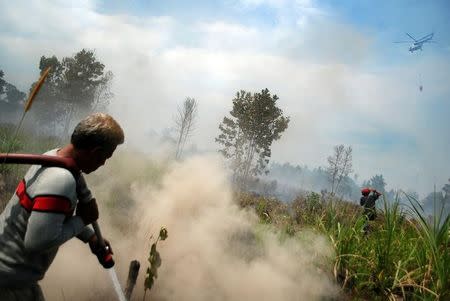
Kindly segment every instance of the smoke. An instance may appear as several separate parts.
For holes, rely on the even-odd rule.
[[[127,227],[123,227],[123,220],[118,222],[114,214],[104,215],[112,210],[103,205],[100,224],[105,236],[109,238],[113,247],[119,279],[123,286],[127,276],[129,262],[136,258],[142,263],[137,285],[132,300],[142,300],[144,278],[150,246],[154,239],[149,240],[151,235],[157,236],[162,225],[168,229],[169,238],[157,244],[163,260],[155,284],[146,298],[153,300],[315,300],[336,295],[337,290],[330,277],[329,269],[332,249],[324,237],[305,231],[300,237],[283,239],[273,230],[259,224],[256,216],[252,211],[240,209],[233,201],[233,196],[224,170],[218,157],[210,156],[189,158],[184,162],[158,165],[162,174],[159,180],[146,182],[136,178],[130,179],[130,171],[125,169],[101,182],[96,179],[88,179],[96,195],[101,195],[112,189],[120,187],[119,182],[126,183],[123,187],[133,201],[132,210],[120,209],[128,221]],[[74,239],[63,246],[42,284],[47,300],[110,300],[114,298],[112,286],[108,275],[90,254],[88,248]],[[139,159],[134,158],[122,166],[136,167]],[[135,174],[152,179],[148,175],[142,176],[145,169],[142,163]],[[108,168],[107,174],[113,172],[114,168]]]

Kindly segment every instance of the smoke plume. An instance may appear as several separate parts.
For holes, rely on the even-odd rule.
[[[150,246],[158,234],[161,226],[168,228],[169,238],[157,244],[162,258],[162,265],[158,271],[158,276],[151,291],[147,293],[147,300],[315,300],[336,295],[337,290],[329,276],[331,249],[325,238],[306,231],[296,238],[280,239],[280,235],[266,226],[259,224],[256,216],[252,211],[242,209],[233,202],[233,196],[226,175],[218,157],[193,157],[181,163],[171,163],[160,169],[162,173],[160,180],[146,183],[138,179],[130,179],[130,174],[125,169],[103,181],[87,179],[96,195],[101,195],[119,187],[118,182],[126,182],[125,191],[119,192],[133,200],[132,210],[115,208],[115,213],[107,215],[112,209],[107,205],[102,205],[100,222],[105,236],[110,240],[115,253],[116,267],[120,281],[125,285],[129,262],[137,258],[141,263],[141,270],[132,300],[142,300],[144,278]],[[42,284],[47,300],[114,300],[115,296],[107,272],[103,270],[86,246],[74,239],[63,246]],[[142,168],[137,174],[141,174],[146,169],[131,160],[126,164],[131,168]],[[122,220],[116,219],[122,211]],[[111,168],[103,173],[113,172]]]

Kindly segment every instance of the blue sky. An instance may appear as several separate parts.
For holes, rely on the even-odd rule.
[[[450,127],[450,1],[363,1],[263,0],[189,1],[39,1],[28,1],[3,1],[0,6],[0,69],[4,69],[6,79],[26,91],[37,75],[37,63],[41,55],[69,56],[84,47],[95,50],[98,56],[115,75],[113,90],[116,96],[110,110],[123,122],[129,136],[129,146],[148,143],[147,148],[155,145],[147,133],[160,133],[171,126],[176,105],[188,95],[199,100],[199,118],[193,141],[201,150],[214,151],[218,123],[231,108],[231,99],[239,89],[256,91],[266,87],[280,97],[280,105],[291,118],[291,124],[282,139],[273,145],[273,160],[313,166],[325,165],[334,145],[343,143],[354,147],[354,166],[362,180],[382,172],[391,188],[414,189],[422,193],[432,190],[433,184],[442,185],[449,178]],[[408,53],[409,44],[393,44],[397,40],[406,40],[405,31],[417,37],[435,31],[437,43],[425,45],[422,52]]]
[[[417,37],[435,31],[441,41],[448,44],[450,37],[450,9],[450,3],[445,0],[428,1],[410,0],[386,1],[355,0],[347,1],[330,0],[312,1],[239,1],[235,0],[217,1],[175,1],[171,0],[163,2],[157,1],[123,1],[116,0],[112,1],[100,1],[97,6],[97,11],[109,14],[130,14],[143,17],[167,15],[186,20],[200,19],[204,21],[219,19],[249,25],[272,27],[283,21],[277,12],[275,3],[280,2],[279,6],[293,7],[298,6],[320,8],[333,17],[358,27],[362,31],[378,36],[388,35],[400,40],[408,39],[403,32],[408,32]],[[379,41],[384,44],[388,41]]]
[[[405,50],[411,45],[407,44],[390,45],[394,41],[405,41],[409,40],[405,33],[409,33],[417,39],[431,32],[435,32],[439,44],[434,47],[426,47],[430,53],[448,56],[450,44],[450,28],[450,2],[444,0],[432,1],[414,1],[410,0],[386,1],[353,0],[349,1],[324,0],[320,1],[251,1],[228,0],[224,1],[167,1],[163,3],[159,1],[116,1],[100,1],[95,8],[98,12],[110,14],[129,14],[142,17],[157,16],[172,16],[183,22],[188,24],[194,20],[207,21],[219,20],[264,29],[274,28],[282,24],[290,24],[294,26],[298,20],[299,12],[304,11],[308,14],[311,9],[325,16],[355,27],[362,33],[372,38],[373,47],[377,49],[377,56],[371,58],[370,64],[375,68],[388,64],[402,64],[410,62],[411,56],[405,55]],[[317,36],[316,39],[327,39],[327,36]]]

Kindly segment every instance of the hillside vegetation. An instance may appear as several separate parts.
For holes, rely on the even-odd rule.
[[[270,224],[278,228],[283,235],[295,236],[308,229],[312,229],[327,236],[333,245],[335,252],[334,264],[330,267],[330,271],[344,291],[350,294],[352,300],[422,300],[448,300],[450,296],[450,261],[449,218],[439,215],[433,218],[426,218],[415,200],[411,199],[410,210],[402,209],[395,200],[389,206],[386,201],[376,220],[371,222],[368,234],[363,230],[366,222],[358,205],[331,198],[322,198],[318,193],[310,193],[298,197],[290,203],[284,203],[272,198],[266,198],[254,195],[242,194],[237,197],[241,206],[254,208],[263,223]]]

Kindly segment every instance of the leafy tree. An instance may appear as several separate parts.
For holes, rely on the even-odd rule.
[[[182,107],[178,107],[178,114],[175,121],[176,123],[177,140],[176,149],[176,156],[175,154],[176,159],[180,159],[187,140],[190,135],[191,135],[193,128],[197,110],[197,101],[193,98],[187,97],[183,103]]]
[[[41,74],[48,67],[52,67],[45,84],[37,97],[35,109],[38,120],[42,125],[62,131],[62,134],[66,134],[73,119],[79,115],[85,114],[94,110],[103,110],[108,104],[113,95],[110,91],[110,84],[113,76],[111,72],[105,72],[105,65],[97,60],[94,51],[83,49],[71,57],[65,57],[60,61],[54,56],[48,57],[42,56],[39,63],[39,67]],[[56,124],[63,124],[63,127],[57,128]]]
[[[4,73],[1,69],[0,71],[0,95],[4,93],[4,90],[5,80],[3,79]]]
[[[339,192],[340,191],[342,196],[346,196],[351,198],[354,194],[354,188],[355,182],[348,176],[347,176],[343,178],[339,187],[340,188]]]
[[[8,83],[7,82],[5,86],[6,98],[10,104],[20,107],[23,103],[24,99],[25,99],[26,95],[25,93],[17,89],[14,85]]]
[[[17,89],[14,85],[9,83],[2,77],[4,77],[4,73],[1,69],[0,72],[0,100],[4,102],[4,103],[8,103],[12,105],[17,106],[21,105],[26,95],[25,93]]]
[[[422,200],[422,204],[424,211],[428,214],[432,214],[432,215],[439,210],[444,203],[444,196],[442,192],[440,191],[435,191],[430,193]]]
[[[430,193],[421,201],[425,212],[432,215],[440,215],[442,209],[442,217],[444,218],[450,215],[450,178],[449,183],[445,184],[440,191],[435,191]]]
[[[350,146],[346,148],[342,145],[338,145],[334,147],[334,154],[327,159],[329,164],[327,171],[331,185],[331,194],[337,193],[342,180],[346,178],[352,171],[352,149]]]
[[[221,132],[215,141],[222,145],[221,153],[231,162],[231,167],[233,171],[233,179],[241,189],[245,189],[251,177],[255,177],[265,172],[271,153],[271,146],[274,140],[278,140],[281,136],[288,126],[289,118],[284,116],[282,110],[278,107],[276,102],[279,98],[275,95],[271,95],[268,89],[264,89],[259,93],[252,93],[242,90],[238,92],[233,100],[233,108],[230,112],[231,117],[225,117],[219,127]]]
[[[443,198],[442,202],[444,218],[445,217],[450,215],[450,180],[449,178],[449,183],[444,185],[444,186],[442,189],[443,194]]]
[[[0,69],[0,115],[2,122],[9,121],[15,121],[14,119],[19,113],[23,108],[22,106],[26,95],[25,93],[19,90],[12,84],[7,82],[4,78],[4,72]]]
[[[385,194],[386,190],[385,191],[386,183],[383,176],[384,175],[379,174],[381,175],[376,175],[372,177],[369,181],[365,181],[363,184],[363,186],[371,187],[384,194]]]
[[[444,193],[445,198],[449,201],[447,202],[450,202],[450,179],[448,179],[449,183],[444,185],[444,187],[442,189]]]

